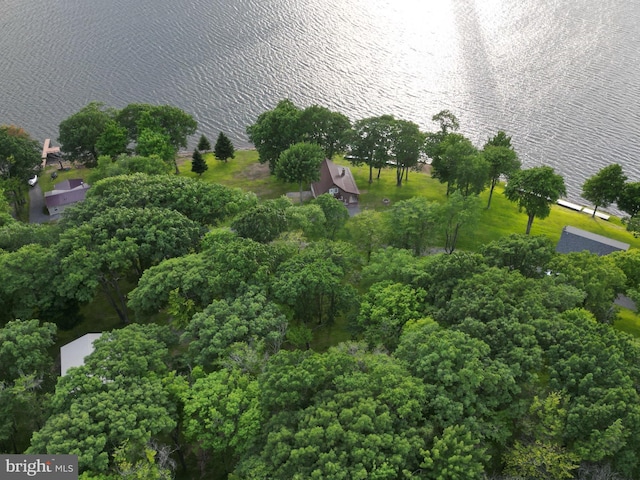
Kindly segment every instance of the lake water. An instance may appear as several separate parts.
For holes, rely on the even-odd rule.
[[[509,133],[525,167],[549,164],[565,177],[570,199],[578,201],[583,180],[610,163],[620,163],[631,180],[640,181],[640,7],[635,0],[137,0],[0,0],[0,122],[21,125],[36,139],[57,138],[58,123],[94,99],[118,108],[132,102],[174,104],[196,117],[200,132],[214,140],[220,130],[228,134],[237,147],[249,147],[244,129],[263,111],[274,107],[278,100],[286,96],[302,107],[316,103],[347,114],[352,120],[386,113],[417,122],[425,131],[437,128],[430,119],[436,112],[447,108],[460,118],[461,130],[479,146],[500,128]]]

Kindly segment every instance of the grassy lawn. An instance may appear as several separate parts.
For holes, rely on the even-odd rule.
[[[67,171],[63,171],[59,170],[59,166],[57,163],[54,165],[50,165],[43,171],[39,175],[38,182],[43,192],[47,192],[53,190],[55,184],[62,181],[70,179],[80,178],[86,181],[87,178],[92,170],[82,167],[77,168],[73,167]],[[58,176],[54,179],[50,178],[53,172],[57,172]]]
[[[639,339],[640,339],[640,315],[633,311],[625,308],[621,308],[614,323],[614,328],[621,331],[628,333]]]
[[[289,192],[297,192],[300,187],[296,184],[284,183],[278,180],[274,176],[269,174],[268,164],[259,164],[256,150],[240,150],[235,153],[235,158],[225,162],[217,161],[212,153],[208,153],[203,156],[209,168],[200,177],[202,181],[218,183],[232,187],[236,187],[246,191],[253,191],[260,199],[270,199],[277,198]],[[197,174],[191,172],[191,161],[190,157],[179,165],[180,175],[192,178],[198,178]]]

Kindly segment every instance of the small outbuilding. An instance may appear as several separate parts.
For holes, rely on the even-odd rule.
[[[97,339],[101,337],[102,333],[89,333],[65,345],[60,348],[61,366],[61,376],[64,376],[70,368],[82,366],[86,357],[92,353],[94,349],[93,342]]]
[[[54,190],[45,193],[45,203],[50,215],[60,214],[69,206],[75,204],[84,200],[88,189],[91,185],[84,183],[83,179],[70,179],[58,183],[54,185]]]
[[[311,184],[311,191],[314,198],[327,193],[342,201],[347,205],[357,205],[359,200],[360,193],[353,176],[349,168],[334,164],[331,160],[325,159],[322,163],[320,169],[320,181]]]
[[[587,251],[602,256],[617,251],[625,251],[629,249],[630,245],[610,238],[570,226],[565,226],[556,247],[556,252],[561,253],[566,253]]]

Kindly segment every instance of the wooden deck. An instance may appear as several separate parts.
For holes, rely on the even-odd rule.
[[[45,139],[42,152],[42,167],[43,171],[46,166],[47,157],[49,154],[56,153],[60,153],[60,147],[51,147],[51,141],[48,137],[48,139]]]

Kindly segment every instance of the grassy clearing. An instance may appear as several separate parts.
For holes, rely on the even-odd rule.
[[[59,164],[49,165],[45,170],[40,173],[38,181],[43,192],[47,192],[53,190],[55,184],[62,181],[70,179],[80,178],[86,181],[87,178],[91,172],[90,169],[83,167],[78,168],[74,167],[67,171],[59,170]],[[58,176],[54,179],[50,178],[53,172],[57,172]]]
[[[614,323],[614,328],[621,331],[631,334],[635,337],[640,339],[640,315],[633,311],[625,308],[621,308],[618,313],[616,321]]]
[[[260,199],[270,199],[277,198],[290,192],[299,190],[299,186],[295,184],[284,183],[278,180],[274,176],[269,174],[268,164],[259,164],[256,150],[238,150],[234,158],[225,163],[217,160],[211,152],[203,155],[209,169],[200,176],[201,181],[218,183],[232,187],[236,187],[246,191],[253,191]],[[190,157],[179,165],[180,175],[192,178],[198,178],[197,174],[191,172],[191,161]]]

